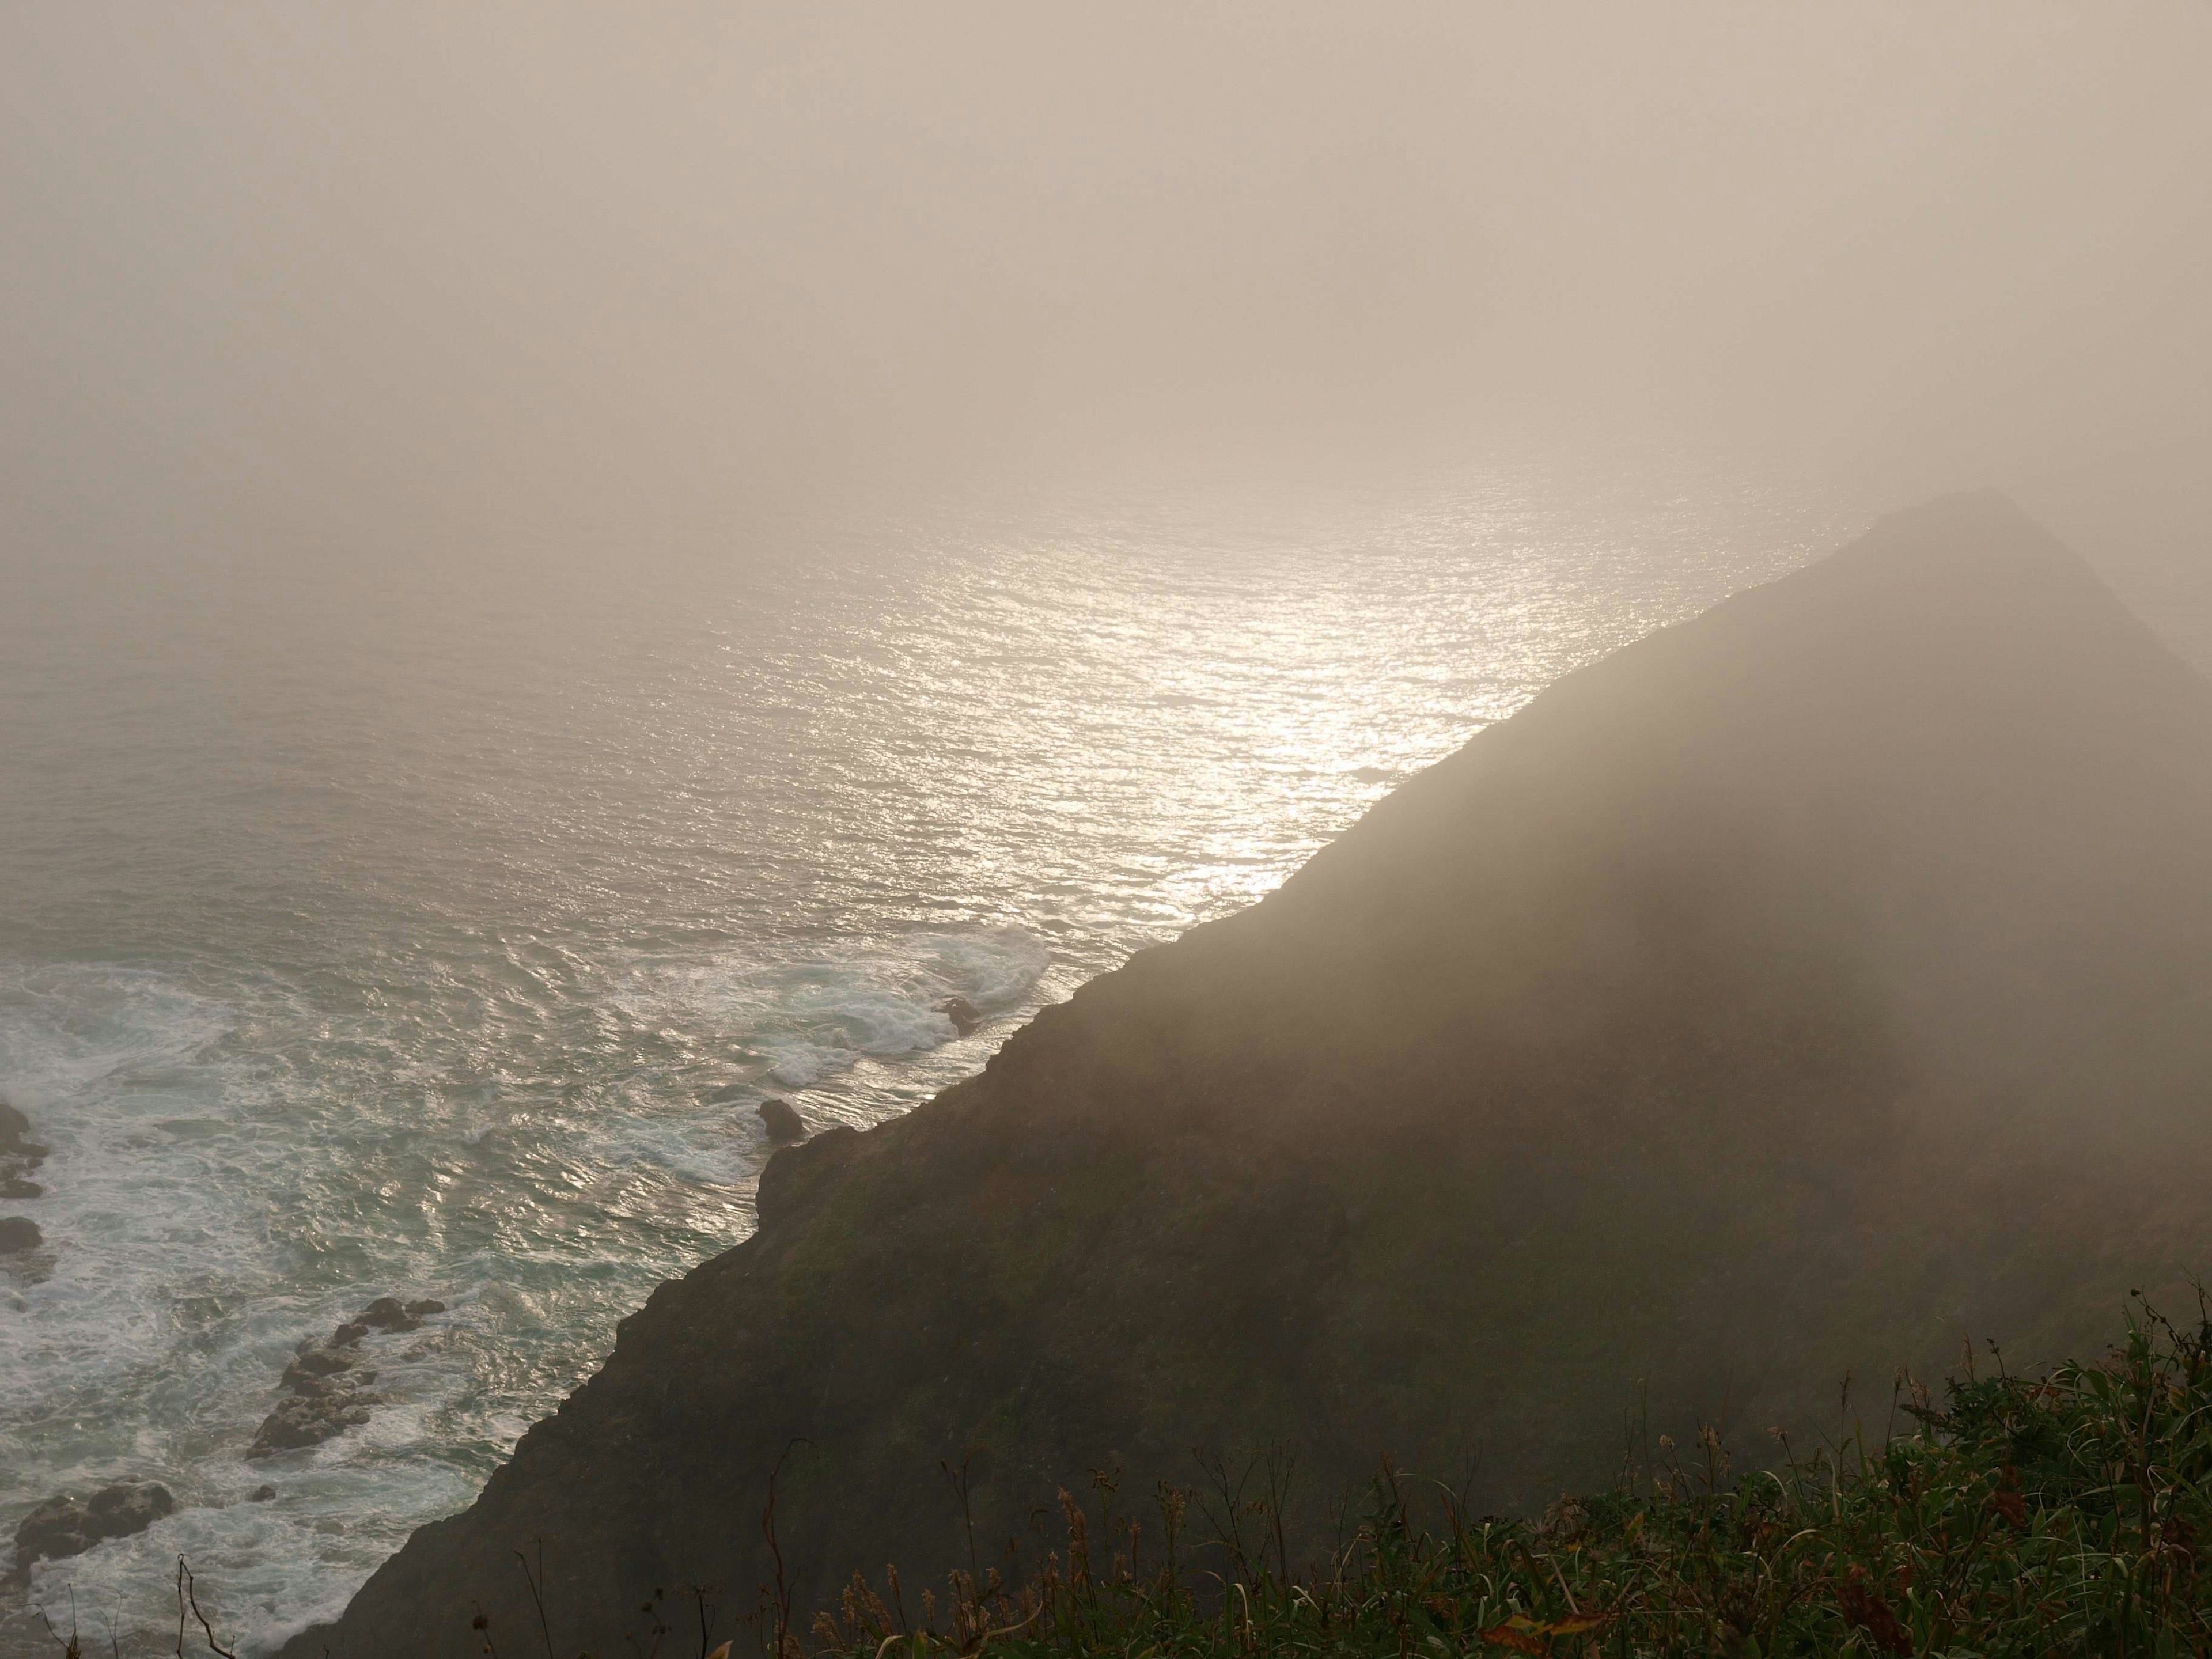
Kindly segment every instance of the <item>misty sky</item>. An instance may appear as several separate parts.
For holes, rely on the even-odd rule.
[[[15,557],[235,538],[334,547],[687,541],[815,493],[1164,453],[1207,465],[1361,470],[1498,434],[1590,444],[1672,434],[1870,479],[1894,497],[1982,482],[2009,488],[2069,533],[2154,561],[2201,559],[2212,499],[2212,5],[2203,1],[1483,5],[587,5],[24,0],[0,10],[0,535]]]

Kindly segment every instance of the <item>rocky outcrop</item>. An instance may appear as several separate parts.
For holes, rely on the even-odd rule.
[[[958,1036],[963,1037],[969,1036],[984,1023],[985,1015],[963,996],[954,995],[937,1004],[934,1012],[943,1014],[952,1023]]]
[[[753,1238],[653,1294],[599,1374],[525,1437],[467,1513],[422,1528],[299,1654],[349,1659],[458,1650],[479,1609],[495,1628],[538,1628],[512,1552],[544,1540],[542,1591],[566,1650],[614,1651],[654,1586],[786,1584],[800,1608],[893,1560],[911,1585],[953,1565],[1036,1565],[1032,1506],[1117,1468],[1124,1495],[1193,1476],[1190,1451],[1294,1453],[1289,1552],[1327,1547],[1339,1499],[1362,1492],[1378,1451],[1482,1509],[1532,1508],[1611,1478],[1625,1418],[1685,1437],[1703,1420],[1835,1427],[1837,1378],[1948,1365],[1966,1334],[2004,1340],[2008,1363],[2099,1344],[2125,1290],[2185,1280],[2212,1260],[2212,689],[2178,662],[2066,551],[1999,501],[1968,497],[1899,516],[1844,552],[1574,673],[1394,793],[1256,907],[1134,957],[1011,1036],[981,1073],[871,1133],[830,1130],[769,1164]],[[770,1473],[780,1467],[774,1559],[757,1522]]]
[[[404,1333],[420,1328],[427,1316],[446,1311],[446,1304],[434,1299],[424,1299],[402,1304],[398,1298],[387,1297],[374,1299],[356,1318],[356,1323],[369,1329],[392,1333]]]
[[[31,1122],[21,1111],[5,1100],[0,1100],[0,1161],[21,1161],[33,1169],[50,1153],[50,1148],[33,1141]]]
[[[82,1504],[67,1495],[52,1498],[37,1507],[19,1524],[15,1536],[15,1568],[20,1574],[39,1559],[62,1559],[82,1554],[100,1542],[135,1535],[175,1510],[174,1500],[167,1488],[158,1484],[115,1485],[100,1490]]]
[[[787,1142],[803,1139],[807,1135],[804,1124],[794,1109],[781,1098],[768,1097],[759,1103],[757,1111],[772,1140]]]
[[[49,1154],[51,1149],[32,1139],[32,1127],[26,1115],[5,1100],[0,1100],[0,1200],[33,1199],[42,1195],[44,1188],[29,1177]]]
[[[340,1324],[326,1341],[303,1341],[278,1385],[287,1395],[264,1421],[246,1455],[250,1460],[311,1448],[369,1420],[372,1408],[385,1398],[369,1389],[378,1373],[362,1364],[359,1345],[373,1332],[401,1333],[420,1328],[427,1316],[445,1311],[445,1304],[430,1298],[406,1303],[388,1297],[374,1299],[355,1319]]]

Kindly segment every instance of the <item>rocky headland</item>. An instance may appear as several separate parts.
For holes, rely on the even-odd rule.
[[[305,1632],[287,1651],[343,1658],[475,1651],[474,1615],[502,1631],[540,1628],[516,1550],[543,1540],[544,1609],[563,1650],[617,1652],[641,1599],[696,1583],[743,1608],[778,1577],[800,1607],[894,1560],[915,1583],[952,1566],[1033,1566],[1044,1545],[1036,1508],[1097,1468],[1132,1490],[1279,1447],[1297,1459],[1288,1525],[1313,1537],[1379,1454],[1463,1487],[1475,1509],[1529,1510],[1610,1475],[1631,1413],[1650,1431],[1836,1421],[1839,1377],[1882,1403],[1899,1358],[1941,1370],[1966,1338],[2001,1338],[2013,1362],[2097,1345],[2124,1291],[2186,1279],[2212,1252],[2212,695],[2075,557],[1999,498],[1972,495],[1892,517],[1849,549],[1578,672],[1397,791],[1261,904],[1135,957],[1017,1031],[981,1073],[872,1133],[828,1129],[769,1164],[753,1238],[653,1294],[600,1372],[526,1437],[467,1512],[422,1528],[331,1626]],[[775,1474],[775,1550],[762,1523]]]

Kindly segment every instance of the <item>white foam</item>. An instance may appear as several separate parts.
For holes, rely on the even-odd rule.
[[[90,964],[0,968],[0,1089],[26,1108],[61,1101],[126,1071],[147,1072],[186,1060],[230,1027],[230,1010],[185,990],[162,975],[141,970]],[[66,1117],[59,1122],[41,1120],[40,1129],[58,1133]]]
[[[243,1500],[249,1486],[224,1493],[220,1500],[181,1509],[137,1537],[108,1542],[81,1558],[39,1564],[31,1575],[28,1600],[50,1609],[69,1607],[73,1592],[80,1625],[101,1649],[112,1619],[124,1654],[165,1652],[174,1627],[161,1628],[179,1555],[191,1564],[196,1595],[227,1644],[247,1653],[267,1651],[309,1623],[336,1618],[365,1577],[364,1566],[403,1545],[412,1523],[404,1518],[451,1512],[473,1497],[473,1483],[460,1470],[431,1462],[388,1463],[378,1471],[378,1504],[364,1506],[360,1482],[342,1468],[274,1473],[278,1498],[258,1504]]]
[[[728,955],[685,961],[656,960],[640,964],[620,996],[639,1017],[701,1026],[773,1085],[795,1090],[812,1085],[867,1057],[892,1058],[924,1053],[955,1041],[959,1032],[937,1006],[957,994],[988,1012],[1010,1008],[1033,989],[1050,963],[1047,946],[1026,931],[1008,929],[977,933],[925,933],[890,943],[775,958]]]
[[[984,934],[926,934],[916,942],[929,951],[932,966],[942,981],[986,1012],[1002,1010],[1018,1003],[1032,991],[1050,964],[1050,952],[1042,941],[1020,929],[1005,929]]]
[[[155,1644],[177,1553],[191,1559],[211,1607],[250,1653],[333,1613],[416,1523],[466,1504],[492,1456],[589,1369],[601,1333],[651,1285],[750,1226],[750,1188],[769,1149],[763,1127],[741,1103],[711,1103],[712,1085],[816,1091],[799,1104],[814,1121],[872,1121],[946,1083],[965,1065],[954,1025],[936,1006],[955,994],[992,1013],[1032,994],[1049,958],[1040,939],[1010,931],[927,933],[781,956],[656,958],[619,971],[613,1000],[663,1042],[670,1060],[607,1080],[574,1108],[518,1109],[501,1079],[473,1079],[466,1050],[425,1046],[443,1036],[368,1013],[348,1025],[313,1012],[280,984],[247,975],[227,1003],[160,974],[96,964],[0,969],[0,1091],[23,1107],[53,1153],[39,1175],[47,1195],[8,1207],[37,1218],[49,1242],[35,1274],[0,1279],[0,1533],[44,1498],[121,1480],[161,1480],[185,1507],[145,1534],[35,1570],[32,1593],[58,1601],[71,1584],[94,1630],[108,1615]],[[368,1422],[319,1447],[253,1464],[242,1459],[294,1346],[383,1291],[435,1294],[455,1306],[422,1340],[378,1341],[378,1406]],[[539,1237],[562,1211],[528,1208],[492,1249],[410,1242],[408,1201],[424,1161],[531,1205],[585,1196],[594,1243]],[[264,1478],[282,1494],[270,1504],[239,1501]]]
[[[309,1619],[333,1613],[414,1523],[465,1502],[475,1484],[440,1445],[435,1417],[466,1378],[465,1358],[382,1344],[376,1389],[392,1398],[367,1426],[313,1451],[252,1466],[240,1460],[295,1341],[360,1305],[355,1287],[303,1295],[287,1278],[301,1241],[270,1223],[313,1170],[334,1164],[319,1098],[292,1104],[269,1055],[238,1043],[239,1012],[152,973],[85,964],[0,971],[0,1091],[23,1108],[52,1153],[37,1174],[46,1195],[7,1206],[37,1219],[46,1237],[44,1277],[0,1279],[0,1531],[57,1491],[80,1495],[115,1480],[160,1480],[184,1507],[144,1534],[33,1570],[30,1600],[64,1607],[72,1587],[82,1626],[103,1640],[112,1616],[125,1653],[157,1644],[156,1620],[182,1553],[248,1652],[261,1650]],[[287,1493],[276,1504],[236,1504],[264,1478]]]
[[[242,1218],[216,1167],[226,1159],[225,1125],[206,1122],[194,1058],[230,1026],[229,1012],[149,974],[95,966],[11,971],[0,979],[0,1091],[32,1116],[33,1137],[53,1150],[36,1176],[46,1195],[8,1206],[36,1220],[45,1234],[51,1273],[12,1292],[16,1316],[0,1323],[0,1367],[21,1396],[39,1394],[40,1383],[65,1376],[79,1388],[152,1357],[165,1345],[168,1299],[149,1292],[176,1274],[181,1247],[216,1261],[236,1257]],[[15,1414],[0,1401],[0,1430]]]

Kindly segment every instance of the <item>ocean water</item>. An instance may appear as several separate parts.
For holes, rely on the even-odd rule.
[[[45,1249],[0,1264],[0,1533],[50,1494],[158,1479],[179,1501],[170,1519],[0,1591],[0,1652],[47,1652],[40,1607],[124,1654],[169,1650],[179,1554],[223,1632],[252,1652],[336,1610],[412,1527],[462,1507],[526,1427],[587,1376],[653,1285],[744,1238],[767,1144],[751,1103],[780,1095],[811,1125],[878,1123],[972,1071],[1027,1014],[1147,945],[1254,901],[1389,788],[1577,664],[1836,545],[1866,517],[1829,490],[1668,457],[1620,466],[1486,463],[1397,492],[1208,501],[1189,492],[849,516],[717,550],[366,558],[324,549],[9,556],[0,617],[0,1087],[52,1147],[42,1198],[0,1205],[39,1222]],[[367,1425],[311,1451],[244,1458],[294,1347],[385,1293],[450,1304],[418,1333],[374,1339],[380,1405]],[[957,994],[992,1017],[964,1039],[933,1006]]]

